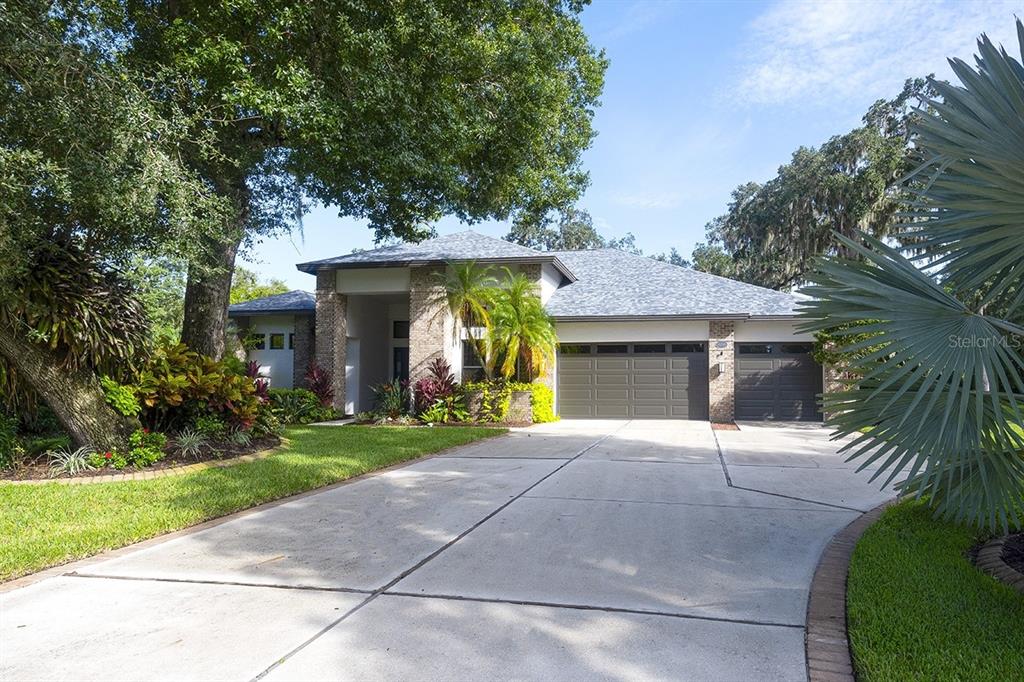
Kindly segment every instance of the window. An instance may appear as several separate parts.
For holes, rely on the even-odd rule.
[[[789,354],[808,354],[812,352],[813,348],[813,344],[807,343],[792,343],[790,344],[781,344],[781,352]]]
[[[409,339],[410,321],[399,321],[397,320],[392,322],[392,338],[397,339]]]
[[[672,344],[671,349],[671,353],[701,353],[705,351],[705,344],[701,343],[682,343],[678,344]]]
[[[588,344],[561,344],[559,350],[560,354],[571,355],[585,355],[591,353],[591,346]]]
[[[467,341],[463,341],[462,345],[463,357],[462,382],[476,381],[484,377],[482,363],[471,343]]]
[[[295,346],[295,334],[291,332],[288,336],[288,347],[290,350],[294,350]]]
[[[634,344],[633,348],[633,352],[638,354],[649,353],[664,353],[666,348],[665,344]]]
[[[264,350],[266,347],[266,339],[265,335],[261,334],[251,334],[249,337],[249,341],[250,347],[254,350]]]
[[[599,344],[597,347],[597,354],[626,354],[628,351],[628,346],[625,344]]]
[[[740,344],[738,348],[740,354],[770,354],[772,351],[772,346],[769,344]]]
[[[270,350],[283,350],[285,347],[285,335],[282,333],[271,333],[270,336]]]

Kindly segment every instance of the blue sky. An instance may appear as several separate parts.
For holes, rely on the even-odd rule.
[[[1024,17],[1024,2],[953,0],[878,2],[836,0],[829,2],[627,2],[596,0],[583,13],[583,23],[594,44],[605,49],[610,61],[602,102],[594,121],[598,136],[583,158],[592,182],[581,202],[605,236],[617,237],[631,231],[646,254],[678,249],[685,257],[704,235],[704,224],[724,211],[733,187],[750,180],[765,181],[800,145],[815,145],[855,127],[873,100],[897,95],[905,78],[933,74],[950,77],[946,56],[971,57],[977,35],[984,31],[1017,55],[1013,13]],[[305,217],[303,233],[267,240],[253,248],[240,263],[267,277],[281,278],[294,288],[313,289],[313,278],[294,269],[296,262],[329,257],[372,246],[373,232],[362,222],[340,217],[328,207],[315,209]],[[508,224],[489,222],[472,225],[472,229],[498,237],[508,232]],[[456,220],[444,219],[436,227],[443,234],[467,228]]]

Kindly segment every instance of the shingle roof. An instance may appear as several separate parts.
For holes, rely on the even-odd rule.
[[[427,240],[416,244],[404,243],[327,259],[301,263],[296,266],[301,271],[311,273],[325,267],[337,268],[368,267],[441,263],[452,261],[504,261],[553,262],[569,280],[573,277],[551,252],[543,252],[467,230]]]
[[[662,316],[792,316],[799,299],[790,294],[740,282],[612,249],[552,252],[573,271],[578,280],[556,290],[546,304],[547,311],[556,318]]]
[[[315,309],[315,297],[312,293],[300,290],[294,290],[288,292],[230,305],[228,309],[229,316],[281,313],[313,313]]]

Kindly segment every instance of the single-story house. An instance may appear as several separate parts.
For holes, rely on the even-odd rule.
[[[554,369],[539,379],[555,389],[557,412],[564,418],[642,418],[819,420],[817,397],[823,386],[823,368],[812,358],[813,336],[795,331],[798,297],[612,249],[543,252],[466,230],[415,244],[402,244],[299,264],[297,269],[316,276],[316,295],[298,291],[230,306],[229,314],[256,343],[249,356],[264,365],[274,386],[303,385],[305,371],[312,357],[333,375],[337,408],[349,414],[373,408],[371,386],[397,378],[415,380],[424,376],[432,359],[444,356],[458,378],[474,374],[474,355],[445,303],[439,273],[451,262],[475,261],[525,273],[536,281],[540,298],[554,320],[560,345]]]

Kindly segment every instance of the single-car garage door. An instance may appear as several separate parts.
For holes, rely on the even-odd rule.
[[[564,344],[560,348],[557,373],[559,414],[565,418],[614,417],[708,419],[708,360],[706,343],[702,342]]]
[[[813,343],[736,343],[735,382],[735,418],[750,420],[815,421],[821,420],[817,397],[822,391],[822,368],[812,357]]]

